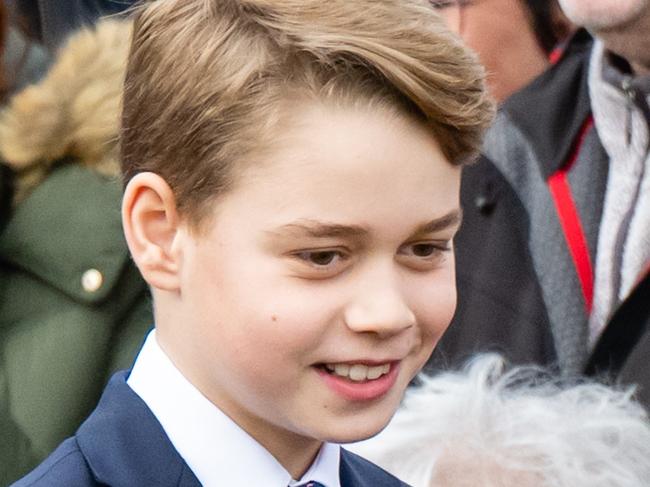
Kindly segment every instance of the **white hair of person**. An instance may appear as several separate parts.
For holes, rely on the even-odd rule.
[[[650,424],[646,411],[633,400],[633,389],[619,390],[594,382],[569,383],[554,377],[537,367],[518,367],[506,370],[506,361],[497,354],[485,354],[472,359],[462,371],[445,372],[434,376],[420,376],[421,385],[408,392],[402,405],[387,428],[374,438],[348,446],[352,450],[373,461],[415,487],[475,485],[485,487],[527,486],[542,487],[647,487],[650,483]],[[466,483],[468,476],[475,480]]]

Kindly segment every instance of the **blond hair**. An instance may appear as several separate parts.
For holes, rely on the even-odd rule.
[[[338,103],[378,103],[414,116],[428,126],[451,163],[460,164],[476,155],[481,144],[483,132],[492,119],[493,105],[484,88],[484,72],[474,56],[445,26],[426,0],[286,0],[158,0],[144,4],[136,13],[132,48],[126,77],[122,137],[122,165],[126,182],[136,173],[150,170],[164,177],[174,192],[180,213],[194,223],[200,223],[209,201],[231,188],[235,177],[234,167],[254,151],[269,147],[287,105],[297,100],[312,99]]]

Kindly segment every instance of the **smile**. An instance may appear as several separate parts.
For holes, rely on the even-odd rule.
[[[329,363],[318,365],[315,369],[328,388],[338,396],[348,401],[367,401],[378,400],[390,391],[398,378],[401,362],[400,360],[383,363],[370,364],[352,363]]]
[[[360,382],[370,380],[375,380],[386,374],[390,371],[390,363],[374,366],[370,366],[362,364],[341,364],[325,364],[326,369],[333,374],[350,380],[356,382]]]

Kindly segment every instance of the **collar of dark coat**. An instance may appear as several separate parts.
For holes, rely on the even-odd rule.
[[[76,435],[80,449],[97,481],[107,485],[154,485],[160,487],[200,487],[200,483],[171,443],[157,419],[142,400],[126,383],[128,373],[123,370],[112,377],[96,409],[82,425]],[[371,463],[341,448],[340,476],[342,487],[401,487],[406,485]]]
[[[591,112],[588,84],[588,64],[593,40],[586,30],[579,30],[571,40],[559,61],[529,85],[509,98],[500,109],[519,127],[533,147],[537,156],[544,179],[548,178],[567,163],[580,129]]]
[[[377,466],[361,457],[342,448],[341,452],[340,471],[341,487],[408,487],[407,485]]]
[[[68,164],[54,170],[50,176],[41,184],[13,211],[0,234],[0,260],[5,264],[21,269],[79,302],[97,304],[106,299],[117,285],[129,258],[128,249],[122,233],[120,214],[121,188],[120,183],[75,164]],[[99,271],[102,277],[101,285],[96,289],[83,288],[83,274],[92,269]]]
[[[649,271],[640,281],[630,294],[616,310],[609,323],[595,346],[585,370],[586,374],[590,375],[609,374],[610,378],[618,376],[621,370],[637,345],[642,342],[643,337],[647,335],[650,324],[650,278]]]
[[[123,371],[116,374],[112,377],[96,409],[78,430],[76,437],[80,448],[94,476],[101,485],[167,486],[200,487],[200,483],[172,445],[158,421],[139,396],[126,384],[127,372]]]

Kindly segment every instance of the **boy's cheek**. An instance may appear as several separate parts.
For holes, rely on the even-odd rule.
[[[424,336],[437,342],[444,333],[450,324],[455,312],[457,303],[457,293],[454,273],[452,269],[443,274],[439,278],[424,285],[419,286],[414,293],[415,310],[419,325]]]

